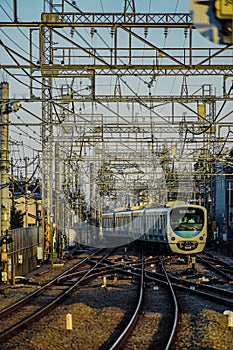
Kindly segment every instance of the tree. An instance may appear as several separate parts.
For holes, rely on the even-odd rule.
[[[14,229],[23,227],[23,215],[21,211],[16,209],[17,208],[13,205],[11,208],[10,226],[11,229]]]
[[[96,180],[96,181],[100,196],[114,196],[115,186],[115,178],[114,173],[110,168],[110,164],[106,163],[104,163],[100,169],[99,168]]]

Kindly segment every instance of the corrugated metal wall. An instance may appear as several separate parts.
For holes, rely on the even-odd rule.
[[[37,259],[38,247],[42,247],[42,232],[41,227],[30,227],[28,228],[22,228],[16,229],[9,231],[9,233],[13,240],[13,242],[9,244],[8,251],[10,270],[14,268],[15,276],[20,276],[25,275],[37,268]]]

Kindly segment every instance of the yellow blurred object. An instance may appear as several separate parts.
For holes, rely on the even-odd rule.
[[[216,17],[220,19],[232,19],[233,17],[233,0],[216,0],[215,4],[216,12]]]

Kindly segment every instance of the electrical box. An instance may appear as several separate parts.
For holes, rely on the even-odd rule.
[[[7,272],[3,271],[2,270],[1,275],[2,282],[6,283],[7,281]]]
[[[59,14],[55,13],[42,13],[41,18],[42,22],[45,23],[58,23],[59,21]]]
[[[23,256],[24,255],[20,254],[18,256],[18,264],[23,264]]]
[[[37,247],[37,259],[39,260],[43,260],[43,251],[42,247]]]

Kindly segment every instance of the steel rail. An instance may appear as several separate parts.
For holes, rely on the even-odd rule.
[[[167,281],[169,287],[170,295],[171,293],[174,309],[174,313],[173,326],[171,331],[170,336],[167,342],[167,344],[165,350],[169,350],[171,344],[173,340],[177,326],[178,318],[178,310],[179,310],[176,296],[172,285],[170,281],[169,277],[163,264],[161,260],[161,265],[162,269]]]
[[[226,289],[219,288],[214,286],[210,286],[205,284],[197,284],[191,281],[185,280],[169,275],[170,280],[173,288],[177,290],[181,290],[190,294],[195,294],[201,297],[208,298],[222,304],[223,303],[229,306],[229,305],[233,306],[233,292]],[[145,274],[145,279],[148,281],[155,282],[164,286],[166,286],[168,283],[163,275],[157,273],[146,271]],[[226,297],[220,297],[221,294]],[[220,295],[216,295],[217,292]]]
[[[128,324],[124,330],[118,338],[114,343],[109,349],[110,350],[120,349],[122,346],[126,341],[133,330],[137,322],[141,308],[143,303],[144,289],[144,261],[142,257],[141,264],[142,262],[140,281],[140,285],[138,302],[133,315]]]
[[[214,263],[212,263],[205,258],[204,258],[199,255],[197,257],[197,261],[199,260],[203,264],[207,265],[210,269],[214,271],[220,275],[228,281],[232,281],[233,277],[233,272],[231,272],[231,276],[223,271],[222,269],[217,267],[212,264]],[[224,264],[224,262],[221,262],[221,264]],[[220,264],[220,259],[219,262]]]
[[[107,253],[101,260],[97,262],[95,266],[94,266],[89,270],[76,282],[71,286],[68,288],[58,296],[54,298],[54,300],[49,303],[45,306],[39,309],[39,310],[28,316],[23,319],[16,324],[15,324],[4,331],[0,333],[0,343],[1,343],[7,339],[11,336],[12,336],[18,331],[28,325],[31,325],[33,322],[47,314],[49,310],[50,310],[54,307],[65,298],[68,297],[71,292],[75,290],[79,284],[89,277],[102,260],[106,258],[110,253]],[[104,249],[99,249],[102,250]],[[94,254],[97,252],[93,253]]]
[[[11,305],[5,308],[0,311],[0,321],[3,317],[7,316],[18,309],[23,306],[28,302],[41,294],[50,287],[56,283],[63,277],[64,277],[71,272],[75,270],[89,259],[89,257],[87,257],[80,261],[76,264],[63,272],[50,281],[45,284],[41,286],[41,288],[36,290],[28,295],[17,301]],[[92,255],[96,254],[97,250],[91,254]]]

